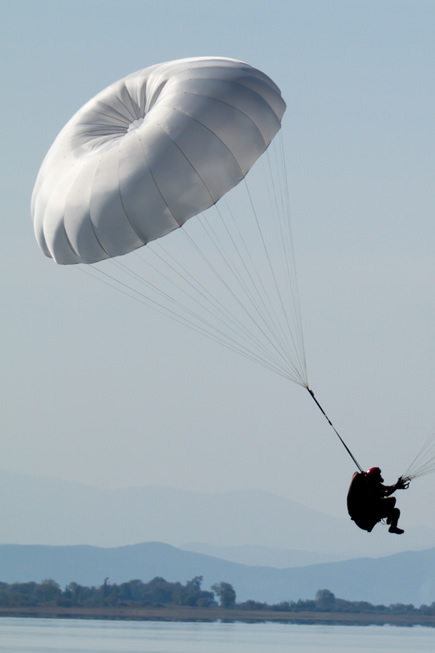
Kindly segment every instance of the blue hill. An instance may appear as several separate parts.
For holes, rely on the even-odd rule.
[[[38,582],[51,577],[62,587],[72,581],[85,585],[101,585],[107,576],[112,584],[137,578],[147,582],[158,575],[169,581],[185,582],[198,575],[203,576],[203,587],[208,590],[213,583],[224,581],[231,583],[235,589],[239,601],[250,599],[275,603],[282,601],[314,598],[318,589],[329,589],[339,598],[351,600],[364,600],[376,604],[411,603],[418,607],[423,603],[430,604],[435,600],[435,549],[401,553],[381,558],[363,558],[296,568],[280,569],[269,567],[255,567],[231,562],[214,557],[182,550],[164,543],[150,542],[113,548],[86,546],[0,545],[0,580],[9,583],[33,580]]]

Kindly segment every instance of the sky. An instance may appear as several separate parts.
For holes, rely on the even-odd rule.
[[[43,256],[35,240],[30,215],[30,199],[37,172],[50,145],[67,120],[93,95],[127,74],[162,61],[193,56],[216,55],[240,59],[265,72],[278,84],[287,103],[283,129],[309,381],[324,408],[363,467],[380,466],[387,482],[393,482],[405,469],[434,428],[435,350],[434,171],[435,60],[435,4],[430,0],[222,0],[217,3],[180,0],[140,1],[82,0],[20,1],[3,5],[1,73],[3,97],[3,119],[1,192],[2,392],[0,468],[17,473],[54,477],[102,487],[161,485],[210,492],[249,488],[263,489],[334,515],[345,516],[345,496],[354,465],[304,389],[232,353],[90,279]],[[432,524],[435,475],[417,479],[399,501],[409,524]]]

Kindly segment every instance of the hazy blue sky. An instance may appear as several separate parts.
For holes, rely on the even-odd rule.
[[[186,56],[217,55],[241,59],[269,74],[280,87],[288,105],[284,129],[310,384],[363,466],[380,465],[391,482],[402,472],[435,425],[435,294],[434,227],[435,3],[431,0],[241,0],[200,1],[20,1],[3,4],[1,73],[3,104],[1,163],[2,396],[0,466],[8,470],[62,478],[102,486],[159,484],[208,491],[257,487],[341,516],[353,465],[303,388],[275,376],[80,275],[45,258],[34,240],[29,204],[35,177],[46,151],[62,126],[83,103],[113,81],[148,65]],[[399,498],[409,521],[432,523],[435,476],[421,479]]]

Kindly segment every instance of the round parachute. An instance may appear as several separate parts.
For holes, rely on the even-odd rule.
[[[32,214],[36,237],[43,252],[60,264],[92,263],[128,253],[175,230],[193,216],[213,205],[226,193],[241,181],[278,132],[286,106],[276,85],[263,73],[240,61],[215,57],[205,57],[172,61],[143,69],[108,87],[80,109],[59,134],[41,166],[32,197]]]
[[[277,86],[266,74],[238,60],[216,57],[202,57],[172,61],[145,68],[109,86],[80,109],[60,132],[44,159],[35,184],[31,208],[36,238],[43,252],[54,261],[81,271],[234,351],[299,384],[308,387],[290,220],[289,200],[282,137],[277,138],[286,105]],[[253,180],[252,188],[245,176],[254,165]]]

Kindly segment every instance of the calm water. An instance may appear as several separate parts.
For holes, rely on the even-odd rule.
[[[435,650],[435,629],[418,627],[408,628],[370,626],[366,627],[316,626],[273,624],[180,623],[43,619],[0,618],[0,653],[98,653],[102,652],[127,653],[280,653],[284,651],[294,653],[384,653],[388,651],[412,653]]]

